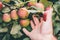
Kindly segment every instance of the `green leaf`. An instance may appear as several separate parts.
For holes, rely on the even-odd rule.
[[[13,35],[18,33],[19,31],[20,29],[21,31],[21,26],[19,25],[14,24],[12,27],[10,34]]]
[[[29,0],[32,2],[37,3],[37,0]]]
[[[60,14],[60,1],[58,2],[56,2],[53,6],[54,10],[56,11],[59,16]]]
[[[60,20],[59,17],[60,16],[56,16],[55,20]]]
[[[0,33],[7,32],[8,30],[8,28],[0,28]]]
[[[54,23],[55,25],[54,34],[57,34],[60,30],[60,23]]]
[[[10,8],[8,7],[4,7],[2,11],[4,13],[9,13],[10,12]]]
[[[47,0],[40,0],[40,2],[44,2],[43,3],[47,2]]]
[[[0,23],[2,23],[2,13],[0,13]]]
[[[2,23],[2,26],[5,27],[8,25],[6,23]]]
[[[52,15],[53,23],[55,20],[57,15],[54,11]]]
[[[22,39],[24,40],[31,40],[28,38],[29,37]]]
[[[60,40],[60,37],[58,37],[58,40]]]
[[[2,17],[0,17],[0,23],[2,23]]]
[[[40,8],[34,7],[36,6],[31,6],[31,8],[33,8],[38,12],[43,12],[44,10]],[[35,10],[32,10],[32,14],[34,11]]]
[[[3,38],[2,40],[9,40],[10,39],[10,35],[8,34],[6,34]]]
[[[19,30],[19,32],[13,35],[11,35],[15,38],[19,38],[23,35]]]
[[[52,2],[45,0],[41,0],[39,1],[43,3],[45,7],[52,6],[54,4]]]
[[[31,26],[26,27],[27,30],[30,31],[32,30]]]

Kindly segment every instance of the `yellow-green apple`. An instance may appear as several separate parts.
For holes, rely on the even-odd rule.
[[[3,21],[6,22],[10,22],[11,21],[10,14],[5,13],[4,15],[3,13]]]

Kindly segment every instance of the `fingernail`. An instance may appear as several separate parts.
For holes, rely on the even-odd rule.
[[[22,29],[25,30],[25,28]]]

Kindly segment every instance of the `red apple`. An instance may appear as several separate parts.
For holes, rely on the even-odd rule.
[[[26,20],[20,20],[20,25],[23,27],[27,27],[28,26],[30,22],[29,19],[24,19]]]
[[[19,17],[23,19],[27,18],[29,15],[29,14],[26,8],[20,8],[18,12]]]
[[[1,1],[0,4],[0,11],[3,7],[3,5]]]

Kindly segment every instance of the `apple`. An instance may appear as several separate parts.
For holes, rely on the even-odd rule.
[[[0,11],[3,7],[3,5],[1,1],[0,4]]]
[[[23,19],[25,20],[21,19],[20,21],[20,25],[23,27],[27,27],[28,26],[30,22],[29,19]]]
[[[12,10],[10,15],[13,20],[17,20],[18,19],[18,15],[16,10]]]
[[[29,14],[26,8],[20,8],[18,12],[19,17],[23,19],[28,18]]]
[[[4,15],[3,13],[3,21],[6,22],[10,22],[11,20],[11,19],[9,14],[5,13]]]

